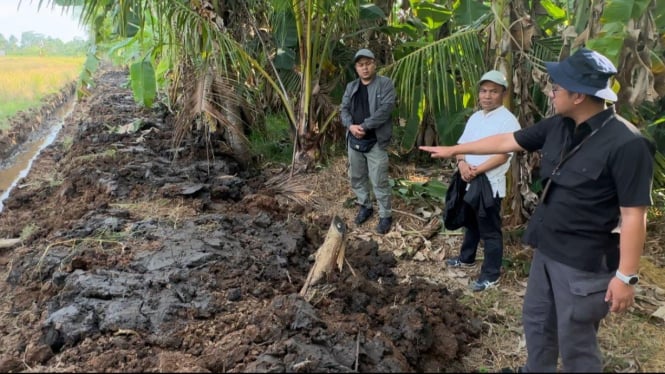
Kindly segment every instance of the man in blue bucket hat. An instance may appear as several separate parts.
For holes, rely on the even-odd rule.
[[[545,64],[552,81],[572,92],[580,93],[604,99],[613,102],[617,100],[617,96],[609,85],[610,78],[618,72],[612,62],[604,56],[594,51],[583,48],[568,58],[560,62],[546,62]]]
[[[438,158],[449,158],[459,154],[488,154],[521,151],[540,151],[543,189],[537,206],[522,240],[535,249],[529,274],[523,309],[523,321],[528,357],[522,372],[557,372],[557,359],[561,357],[564,371],[602,372],[603,366],[597,339],[599,324],[608,312],[624,312],[633,304],[640,257],[645,243],[647,207],[651,205],[654,147],[635,126],[615,113],[614,108],[606,106],[606,101],[616,101],[617,97],[610,85],[610,78],[618,72],[611,61],[595,51],[583,47],[561,62],[547,62],[546,67],[551,79],[550,97],[557,114],[516,132],[487,137],[474,142],[447,147],[419,147]]]

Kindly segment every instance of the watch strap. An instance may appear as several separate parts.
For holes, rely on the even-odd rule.
[[[617,270],[615,274],[617,278],[623,282],[628,285],[635,285],[638,281],[639,279],[637,275],[635,274],[630,275],[626,275]]]

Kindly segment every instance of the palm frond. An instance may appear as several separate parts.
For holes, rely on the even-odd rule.
[[[179,148],[186,134],[190,132],[195,122],[204,127],[203,131],[213,133],[218,132],[223,134],[235,157],[243,164],[247,164],[251,157],[248,152],[249,148],[249,141],[244,134],[244,122],[241,108],[250,107],[236,87],[240,86],[238,82],[222,75],[217,74],[214,66],[206,65],[197,68],[198,74],[191,72],[186,73],[190,78],[182,88],[184,101],[175,121],[174,144],[175,149]]]
[[[482,46],[476,29],[458,33],[432,43],[424,44],[404,57],[381,70],[389,75],[395,83],[400,104],[412,109],[417,108],[422,97],[426,102],[425,106],[430,106],[434,112],[449,111],[457,106],[453,98],[469,95],[475,97],[477,91],[475,84],[485,70],[485,66]]]
[[[527,56],[528,61],[537,69],[544,72],[546,69],[544,63],[546,61],[558,61],[563,45],[563,39],[558,36],[554,37],[535,39],[532,46],[532,49]]]
[[[304,175],[296,177],[292,177],[287,173],[281,173],[272,177],[264,183],[264,188],[276,196],[281,196],[303,207],[316,207],[320,206],[320,202],[316,198],[311,186],[310,176]]]

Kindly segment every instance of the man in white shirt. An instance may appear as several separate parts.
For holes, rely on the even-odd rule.
[[[501,219],[501,202],[506,194],[506,179],[505,175],[508,170],[512,153],[505,154],[481,155],[457,155],[457,163],[462,179],[468,183],[467,190],[480,183],[489,183],[493,201],[481,207],[468,205],[464,237],[459,257],[446,260],[447,265],[453,267],[475,267],[476,252],[481,239],[484,243],[484,258],[479,277],[471,286],[472,291],[482,291],[498,284],[503,254],[503,243]],[[459,144],[466,143],[496,134],[512,132],[521,129],[517,119],[503,104],[508,85],[505,77],[500,71],[492,70],[483,75],[479,83],[479,102],[481,110],[474,113],[468,120],[462,135],[458,140]],[[484,174],[485,178],[480,178]]]

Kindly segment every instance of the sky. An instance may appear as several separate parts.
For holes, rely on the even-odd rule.
[[[7,40],[12,34],[20,41],[22,32],[30,31],[62,40],[64,42],[68,42],[72,40],[76,37],[87,39],[88,38],[84,28],[78,26],[78,21],[72,14],[72,8],[67,9],[63,14],[63,7],[49,5],[55,1],[42,0],[42,7],[38,10],[39,0],[21,0],[18,8],[19,0],[0,0],[0,32]]]

